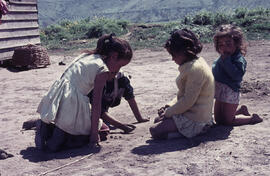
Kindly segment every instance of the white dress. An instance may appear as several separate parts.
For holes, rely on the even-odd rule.
[[[39,105],[37,111],[40,115],[43,122],[48,123],[54,123],[58,127],[68,133],[75,135],[89,135],[91,128],[91,106],[89,102],[87,95],[94,87],[94,82],[95,78],[99,73],[108,71],[107,67],[99,55],[83,54],[74,59],[74,60],[67,68],[63,74],[60,79],[56,80],[49,90],[46,96],[44,96]]]

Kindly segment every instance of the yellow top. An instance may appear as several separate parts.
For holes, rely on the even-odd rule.
[[[171,117],[175,115],[181,114],[191,120],[198,122],[209,122],[212,117],[212,110],[214,95],[214,78],[211,70],[209,66],[205,60],[202,57],[186,63],[182,65],[178,68],[180,72],[179,76],[177,77],[176,82],[178,88],[178,92],[177,96],[170,102],[168,104],[170,107],[166,109],[165,114],[166,117]]]

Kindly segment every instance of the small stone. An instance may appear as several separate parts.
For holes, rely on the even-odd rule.
[[[1,149],[0,150],[0,160],[10,158],[8,157],[13,157],[13,155],[12,154],[8,154],[8,153]]]

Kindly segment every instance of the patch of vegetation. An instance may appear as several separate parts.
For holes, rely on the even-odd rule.
[[[109,33],[114,33],[118,36],[125,35],[128,31],[128,22],[121,20],[115,20],[103,18],[97,18],[93,20],[88,18],[78,21],[73,21],[65,20],[60,22],[59,24],[51,25],[41,30],[40,36],[42,44],[46,46],[48,49],[63,48],[70,48],[72,44],[77,43],[81,44],[82,43],[86,43],[85,41],[90,39],[94,39],[98,38],[104,34]],[[87,42],[87,46],[89,46],[89,42]]]
[[[212,38],[217,27],[222,24],[234,23],[242,28],[246,35],[247,39],[270,39],[270,9],[260,8],[250,10],[245,8],[240,8],[231,13],[217,12],[216,13],[203,10],[193,15],[188,15],[178,21],[160,23],[150,24],[151,23],[143,24],[131,24],[130,22],[119,20],[115,20],[104,18],[96,18],[92,20],[89,18],[73,22],[66,19],[58,24],[49,26],[41,30],[41,43],[49,49],[58,48],[70,49],[85,48],[91,48],[95,47],[96,40],[102,35],[106,33],[114,33],[118,36],[123,37],[128,40],[134,49],[151,48],[153,49],[162,47],[168,38],[173,30],[185,28],[189,29],[196,33],[202,42],[212,42]]]

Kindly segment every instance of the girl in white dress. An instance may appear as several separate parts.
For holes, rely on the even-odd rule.
[[[48,148],[50,150],[55,151],[59,150],[62,146],[67,144],[67,136],[73,136],[75,140],[76,137],[87,136],[88,142],[90,137],[90,144],[97,144],[99,140],[98,131],[102,127],[102,122],[99,118],[101,114],[101,101],[103,88],[106,82],[111,76],[118,72],[121,67],[127,65],[130,61],[133,55],[132,50],[128,42],[115,37],[112,35],[104,35],[98,40],[96,49],[92,51],[88,51],[74,59],[74,60],[67,68],[60,78],[56,80],[49,90],[46,96],[44,96],[38,107],[37,111],[40,115],[41,119],[37,125],[38,128],[35,140],[36,146],[40,149]],[[93,103],[90,105],[88,96],[86,95],[93,90]],[[48,133],[49,127],[53,125],[55,127],[51,133]]]

